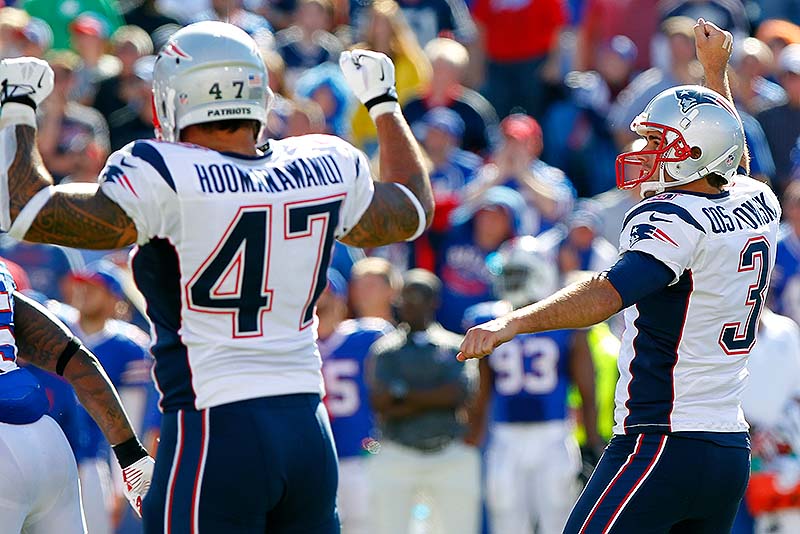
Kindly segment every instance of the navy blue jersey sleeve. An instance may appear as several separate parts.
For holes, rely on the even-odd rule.
[[[662,262],[648,253],[637,251],[628,251],[622,255],[612,267],[603,273],[621,296],[624,308],[628,307],[645,297],[668,286],[674,277],[673,271]]]

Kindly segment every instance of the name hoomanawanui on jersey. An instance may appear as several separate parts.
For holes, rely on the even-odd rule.
[[[358,221],[370,203],[374,189],[366,157],[346,142],[331,136],[314,135],[272,142],[267,154],[251,157],[221,153],[192,145],[137,140],[111,156],[102,176],[102,190],[129,215],[138,230],[138,246],[132,262],[135,281],[146,298],[153,330],[156,383],[162,395],[161,406],[165,411],[187,407],[200,409],[251,398],[296,393],[322,392],[319,354],[315,344],[314,305],[327,284],[326,273],[335,239],[344,236]]]
[[[639,301],[625,310],[625,329],[618,363],[620,376],[616,391],[615,433],[699,431],[706,432],[740,432],[748,429],[739,401],[747,378],[746,356],[755,344],[758,321],[765,302],[770,274],[775,262],[776,236],[781,213],[779,202],[768,186],[747,177],[738,176],[726,190],[716,195],[682,192],[662,193],[639,203],[626,214],[620,239],[620,252],[639,251],[655,257],[673,271],[675,278],[668,287]]]

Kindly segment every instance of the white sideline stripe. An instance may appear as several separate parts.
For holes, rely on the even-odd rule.
[[[203,410],[204,428],[202,448],[201,458],[199,468],[199,472],[197,481],[198,485],[193,505],[193,514],[194,522],[193,522],[195,529],[193,534],[199,533],[199,504],[202,491],[202,485],[210,435],[210,409]]]
[[[183,410],[177,411],[177,435],[175,451],[168,481],[167,491],[165,496],[164,527],[164,534],[171,532],[169,528],[171,516],[171,512],[170,508],[171,498],[174,488],[176,474],[176,465],[182,451],[183,429]]]
[[[597,508],[621,474],[627,467],[631,463],[633,458],[639,451],[644,434],[639,434],[636,440],[636,445],[633,451],[628,456],[625,463],[620,467],[615,475],[608,484],[595,503],[590,511],[581,527],[579,534],[583,534],[590,520],[593,516]]]
[[[603,530],[602,534],[607,534],[611,529],[616,521],[622,513],[629,502],[638,490],[644,483],[656,466],[657,465],[664,450],[668,437],[665,435],[662,440],[662,442],[655,458],[648,469],[637,484],[633,489],[614,515],[607,527]]]

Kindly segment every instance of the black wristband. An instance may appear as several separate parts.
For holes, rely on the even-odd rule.
[[[128,440],[112,447],[112,449],[122,469],[124,469],[142,458],[148,456],[148,453],[136,436],[134,436]]]
[[[77,339],[73,337],[67,344],[57,360],[56,368],[56,372],[59,376],[63,376],[65,368],[68,363],[74,355],[83,345]]]
[[[374,106],[381,103],[388,102],[398,102],[397,94],[391,93],[387,93],[383,95],[373,98],[364,103],[365,107],[369,110]]]
[[[37,108],[37,106],[33,99],[28,96],[16,96],[14,97],[8,97],[3,100],[3,105],[10,103],[17,103],[26,105],[30,107],[35,111]]]

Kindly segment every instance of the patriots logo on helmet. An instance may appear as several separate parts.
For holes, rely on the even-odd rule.
[[[690,89],[681,89],[674,94],[679,103],[682,112],[685,114],[695,107],[702,104],[710,104],[724,108],[730,113],[735,114],[727,100],[723,99],[717,98],[712,94]]]
[[[116,184],[132,193],[135,197],[139,198],[129,179],[121,168],[115,165],[109,165],[106,171],[102,176],[102,180],[106,182],[116,183]],[[123,165],[125,164],[123,160]]]
[[[637,242],[648,239],[654,239],[666,243],[679,249],[679,244],[672,239],[667,233],[653,225],[644,223],[633,226],[630,236],[630,244],[631,248]]]

